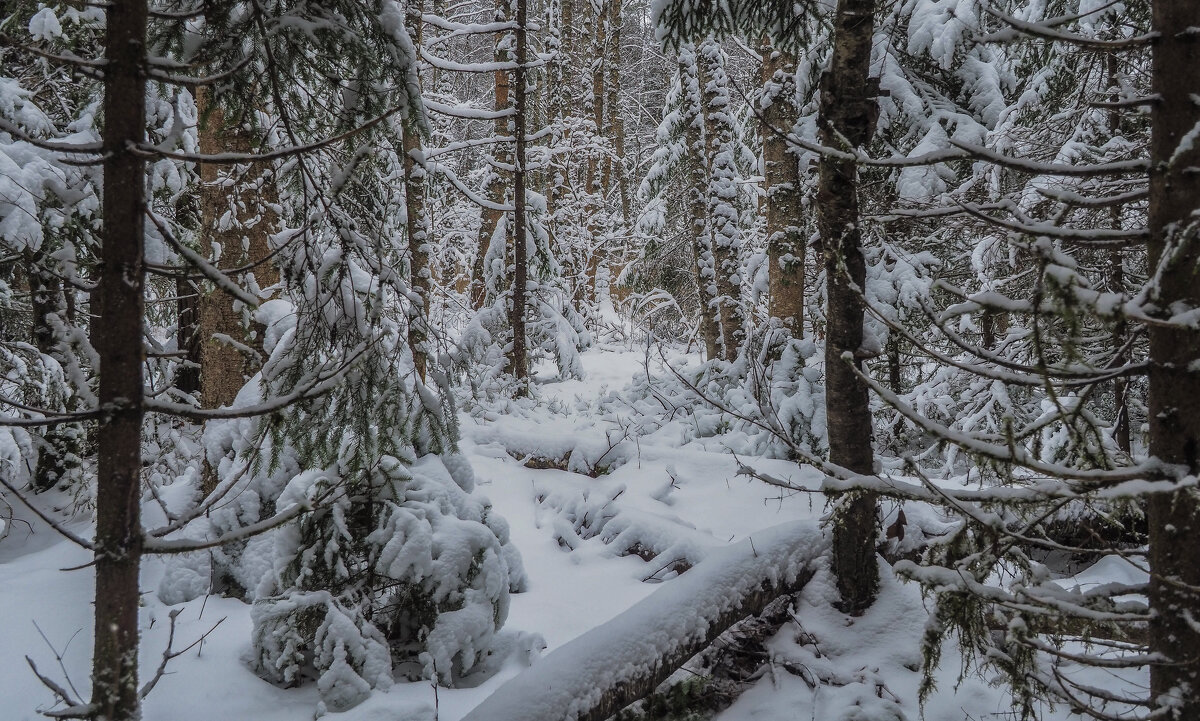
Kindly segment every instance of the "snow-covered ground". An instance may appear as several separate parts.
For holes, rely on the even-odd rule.
[[[427,682],[399,683],[339,717],[349,721],[458,720],[537,659],[543,641],[549,652],[618,616],[718,549],[788,521],[819,520],[824,504],[818,495],[781,496],[777,490],[737,474],[735,458],[716,442],[687,442],[687,434],[669,424],[643,436],[633,431],[640,421],[631,405],[625,414],[611,396],[644,371],[644,351],[603,346],[584,354],[586,381],[557,381],[549,369],[541,369],[536,404],[514,406],[511,413],[462,414],[462,449],[474,466],[480,491],[508,521],[529,575],[529,591],[514,596],[504,635],[509,651],[501,669],[474,688],[436,689]],[[861,618],[849,619],[832,608],[836,595],[826,571],[819,570],[804,592],[794,618],[770,644],[771,662],[757,685],[718,717],[724,721],[748,719],[914,720],[920,718],[916,689],[921,680],[919,643],[928,615],[917,588],[899,583],[885,568],[881,601]],[[15,524],[0,546],[0,718],[32,721],[54,701],[25,664],[27,654],[47,676],[85,686],[90,666],[92,573],[86,566],[90,556],[36,521]],[[257,678],[240,659],[250,645],[250,608],[240,601],[212,596],[167,608],[155,595],[165,563],[151,558],[143,568],[142,673],[151,676],[166,644],[169,611],[180,607],[176,644],[185,645],[220,622],[203,643],[175,660],[146,702],[146,719],[170,721],[292,721],[311,718],[318,701],[315,688],[280,689]],[[1014,707],[1003,691],[970,676],[960,684],[956,649],[946,649],[937,692],[923,710],[926,721],[1008,718]],[[752,459],[757,470],[798,482],[817,481],[813,473],[783,460]],[[544,467],[557,458],[574,472]],[[78,519],[73,528],[87,533],[88,519]],[[1045,716],[1066,719],[1065,708]]]

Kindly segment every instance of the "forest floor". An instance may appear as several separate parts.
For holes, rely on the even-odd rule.
[[[687,413],[648,426],[620,392],[647,371],[645,349],[601,345],[583,354],[586,381],[561,381],[547,368],[540,369],[535,402],[461,414],[462,450],[474,466],[478,489],[508,522],[529,576],[529,589],[513,598],[494,672],[472,688],[436,689],[427,682],[400,682],[347,713],[329,716],[354,721],[458,720],[530,663],[543,642],[549,651],[618,616],[714,549],[786,521],[821,518],[825,504],[818,494],[780,495],[779,490],[737,474],[737,461],[720,435],[697,439],[687,431]],[[851,619],[832,609],[836,594],[823,570],[806,586],[792,618],[767,645],[769,661],[753,687],[717,717],[722,721],[747,719],[857,721],[917,720],[922,712],[916,697],[921,678],[920,640],[929,616],[917,587],[899,582],[884,564],[881,600],[863,617]],[[0,551],[0,718],[33,721],[54,699],[34,678],[22,657],[29,655],[43,673],[83,686],[89,681],[93,573],[88,569],[60,571],[87,564],[91,556],[35,521],[16,522]],[[315,686],[283,690],[258,679],[240,659],[251,643],[250,607],[240,601],[213,596],[167,608],[153,593],[166,566],[153,559],[143,568],[142,675],[153,675],[167,642],[168,614],[178,608],[177,641],[186,644],[222,621],[203,643],[177,659],[145,703],[147,721],[298,721],[311,718],[318,699]],[[935,691],[923,708],[926,721],[1015,720],[1013,701],[1006,692],[969,673],[960,681],[960,653],[951,645],[945,649]],[[788,461],[740,457],[761,472],[814,486],[817,476]],[[75,531],[88,533],[89,518],[72,521]],[[1067,709],[1060,707],[1042,718],[1067,719]]]

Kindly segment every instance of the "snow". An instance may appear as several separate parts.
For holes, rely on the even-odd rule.
[[[702,564],[629,609],[612,622],[588,632],[533,664],[527,672],[517,676],[465,717],[463,721],[553,721],[579,718],[600,702],[605,691],[634,680],[656,667],[664,656],[669,656],[704,634],[720,614],[737,606],[746,595],[754,592],[767,579],[779,584],[790,583],[822,553],[821,532],[813,522],[793,522],[764,530],[739,543],[710,554]]]
[[[837,593],[821,558],[823,502],[808,495],[781,497],[776,490],[739,476],[730,448],[741,449],[739,436],[696,437],[679,418],[662,424],[638,414],[629,384],[647,374],[645,349],[600,343],[580,356],[584,379],[562,380],[552,363],[536,368],[535,401],[494,412],[461,413],[461,455],[414,472],[448,474],[464,489],[474,485],[508,523],[508,538],[521,554],[528,580],[525,592],[512,594],[506,625],[464,687],[435,689],[427,681],[379,683],[373,692],[324,700],[329,717],[354,721],[432,721],[534,719],[539,709],[580,708],[597,680],[625,678],[693,632],[748,585],[774,573],[784,577],[813,562],[817,571],[796,605],[795,617],[771,643],[768,673],[718,719],[722,720],[820,718],[914,721],[921,716],[915,693],[921,681],[919,645],[929,615],[917,586],[896,580],[884,564],[882,600],[863,617],[850,620],[831,607]],[[311,718],[322,702],[318,683],[283,689],[258,678],[243,661],[250,648],[256,607],[231,598],[204,595],[208,557],[200,553],[187,563],[149,559],[142,571],[143,598],[142,675],[150,676],[166,643],[167,613],[179,608],[177,642],[187,644],[222,621],[203,644],[176,659],[145,704],[146,720],[205,721],[216,718],[286,721]],[[92,571],[59,569],[85,565],[91,557],[33,519],[29,530],[17,521],[0,545],[0,650],[0,699],[12,721],[31,721],[52,704],[51,694],[33,680],[22,656],[59,681],[64,675],[34,622],[62,655],[66,676],[85,693],[90,664]],[[958,664],[952,661],[935,673],[940,687],[924,710],[929,721],[984,718],[1012,707],[1004,692],[970,675],[957,686]],[[528,454],[576,456],[580,470],[593,466],[611,443],[606,472],[595,476],[521,464]],[[783,459],[753,458],[755,470],[815,487],[820,475]],[[943,533],[946,520],[912,503],[905,505],[910,527]],[[1080,585],[1112,580],[1137,581],[1129,569],[1098,566],[1076,577]],[[346,646],[347,632],[322,649],[336,658],[372,654],[372,648]],[[285,324],[289,309],[267,302],[258,311],[264,320]],[[70,530],[86,535],[90,520],[84,515],[67,523]],[[446,628],[469,629],[482,620],[464,617]],[[695,362],[695,357],[667,350],[668,362]],[[348,663],[334,663],[328,673],[354,674]],[[1061,709],[1044,717],[1054,721],[1068,718]],[[649,371],[661,376],[661,360],[652,360]],[[344,621],[335,614],[325,621],[331,628]],[[237,422],[227,422],[224,432],[237,433]],[[312,598],[328,611],[329,599]]]

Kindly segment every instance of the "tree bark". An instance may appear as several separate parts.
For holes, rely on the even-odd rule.
[[[527,95],[525,64],[527,60],[527,0],[516,0],[516,67],[513,73],[515,92],[514,132],[516,137],[513,182],[514,213],[513,232],[514,271],[510,322],[513,338],[509,355],[509,367],[518,383],[517,393],[525,396],[528,392],[528,371],[526,325],[525,321],[528,267],[526,229],[526,141]]]
[[[44,246],[26,265],[33,316],[32,339],[35,346],[42,355],[53,358],[66,368],[66,363],[51,318],[55,317],[61,322],[67,322],[67,305],[62,280],[43,264],[51,262]],[[81,425],[75,422],[44,428],[40,433],[39,452],[33,480],[33,489],[38,492],[52,489],[65,480],[70,473],[79,467],[80,440],[83,432]],[[70,398],[61,398],[63,402],[70,403]],[[73,410],[68,405],[61,410]]]
[[[176,281],[177,334],[177,348],[181,355],[175,378],[175,386],[178,391],[194,396],[201,391],[201,338],[199,320],[199,293],[194,282],[186,277],[180,276]]]
[[[605,170],[607,158],[603,157],[598,149],[589,152],[584,185],[586,200],[584,208],[586,233],[586,258],[584,284],[576,293],[576,301],[592,304],[597,300],[597,282],[600,269],[605,259],[604,236],[599,221],[603,211],[608,179]],[[591,115],[596,139],[605,137],[606,98],[605,89],[608,43],[609,15],[606,9],[608,0],[600,0],[593,3],[590,75],[591,90],[590,95],[585,96],[584,113]]]
[[[852,161],[824,156],[820,163],[818,197],[818,221],[826,274],[827,330],[825,354],[826,406],[830,462],[864,475],[874,473],[871,418],[868,387],[854,373],[863,366],[864,306],[861,294],[865,286],[866,269],[862,246],[856,164]],[[868,76],[874,25],[875,0],[839,0],[834,21],[832,63],[821,87],[820,129],[822,142],[828,146],[857,148],[866,145],[873,135],[876,93]],[[834,567],[844,612],[858,614],[870,606],[876,597],[879,583],[875,546],[878,533],[877,502],[873,494],[857,493],[841,500],[834,524]]]
[[[472,269],[470,292],[471,306],[476,310],[482,309],[487,300],[486,258],[494,234],[504,213],[500,210],[484,207],[481,211],[481,222],[477,237],[477,252]],[[508,184],[507,171],[497,166],[510,164],[512,156],[505,143],[495,145],[494,159],[496,164],[492,167],[486,187],[486,199],[493,204],[502,206]],[[504,111],[510,108],[510,90],[508,70],[496,70],[494,74],[494,111]],[[494,53],[495,63],[506,63],[512,59],[507,45],[508,31],[501,31],[497,36]],[[509,135],[509,117],[499,117],[494,122],[494,136],[501,137]],[[509,15],[508,0],[497,0],[495,19],[498,23],[506,21]]]
[[[728,82],[723,53],[718,42],[710,37],[697,48],[697,62],[702,93],[702,111],[705,128],[704,136],[705,164],[707,171],[706,197],[707,207],[707,230],[713,256],[721,356],[726,362],[735,360],[745,338],[745,324],[741,296],[741,235],[736,205],[739,180],[733,150],[737,140],[733,131]]]
[[[266,287],[278,283],[279,273],[272,262],[268,236],[274,224],[274,213],[267,207],[278,202],[273,173],[269,163],[258,162],[229,169],[237,183],[232,187],[221,183],[220,167],[213,164],[201,164],[201,250],[206,253],[219,247],[218,269],[227,271],[248,266],[258,287]],[[257,370],[262,352],[262,328],[254,327],[254,337],[249,336],[232,296],[220,288],[209,287],[199,294],[198,307],[201,405],[206,408],[216,408],[231,404],[249,376]],[[256,144],[241,118],[228,118],[222,105],[205,90],[197,95],[197,105],[204,120],[199,130],[200,153],[253,152]],[[225,337],[248,347],[252,352],[244,352],[227,341]]]
[[[1149,213],[1149,261],[1160,275],[1153,304],[1172,313],[1200,306],[1200,227],[1200,176],[1191,170],[1200,164],[1200,148],[1190,136],[1200,117],[1193,99],[1200,94],[1200,74],[1180,69],[1200,67],[1200,43],[1193,29],[1200,26],[1200,5],[1190,0],[1160,0],[1153,3],[1153,29],[1157,36],[1153,51],[1152,91],[1159,100],[1151,106],[1151,160]],[[1169,660],[1150,667],[1151,714],[1162,713],[1161,718],[1182,721],[1200,718],[1200,628],[1193,618],[1200,600],[1200,503],[1193,487],[1151,496],[1146,508],[1149,528],[1150,602],[1154,614],[1150,626],[1150,650]],[[1150,324],[1149,414],[1151,455],[1189,475],[1200,473],[1200,372],[1200,333],[1182,325]]]
[[[146,40],[148,9],[145,0],[131,0],[106,7],[103,146],[105,151],[102,238],[100,276],[95,296],[98,313],[93,340],[100,362],[99,404],[108,410],[97,429],[97,485],[96,498],[94,647],[91,703],[96,718],[106,721],[135,721],[140,718],[138,678],[138,642],[139,572],[143,541],[140,514],[141,441],[143,418],[144,227],[146,206],[144,160],[130,149],[145,140]]]
[[[692,270],[697,289],[699,305],[699,331],[705,347],[705,359],[718,358],[720,353],[720,334],[716,306],[717,291],[714,279],[713,256],[708,235],[708,208],[707,199],[708,177],[704,162],[705,150],[699,102],[701,84],[694,46],[690,44],[680,48],[678,59],[680,82],[684,85],[685,107],[685,142],[689,152],[687,160],[689,180],[687,188],[693,258]]]
[[[1127,454],[1131,452],[1130,421],[1128,411],[1128,380],[1122,377],[1113,380],[1114,404],[1113,438],[1118,447]],[[1110,251],[1109,259],[1108,288],[1110,292],[1120,293],[1125,290],[1124,265],[1123,252],[1119,247]],[[1110,99],[1115,103],[1120,100],[1117,58],[1116,53],[1109,53],[1106,57],[1106,71],[1109,88],[1114,91]],[[1108,111],[1108,129],[1111,137],[1117,137],[1120,132],[1121,113],[1119,108],[1113,107]],[[1116,324],[1112,337],[1113,347],[1119,349],[1125,345],[1127,334],[1126,323],[1122,320]],[[1121,206],[1113,206],[1110,210],[1110,227],[1116,230],[1122,229]],[[1124,361],[1124,357],[1120,357],[1117,362]]]
[[[410,111],[402,122],[402,143],[411,291],[418,298],[409,314],[408,339],[417,373],[422,382],[426,380],[429,352],[428,344],[430,333],[429,319],[432,271],[430,261],[431,242],[427,212],[427,179],[418,116]],[[406,22],[410,36],[418,47],[422,44],[422,3],[411,1],[406,10]]]
[[[769,38],[765,38],[762,50],[762,81],[764,97],[770,99],[761,110],[760,122],[764,171],[766,232],[769,268],[769,313],[796,337],[803,334],[806,241],[802,232],[802,218],[803,210],[798,159],[789,150],[785,134],[790,133],[799,116],[795,101],[795,57],[791,53],[774,48]]]
[[[623,115],[620,104],[620,82],[622,11],[622,0],[610,0],[608,16],[609,50],[607,60],[606,100],[605,104],[606,118],[605,134],[612,141],[613,155],[606,164],[606,176],[604,184],[606,196],[611,189],[614,174],[621,210],[621,221],[627,224],[631,215],[631,202],[624,162],[625,156],[625,132]]]
[[[563,123],[567,115],[569,94],[566,86],[569,59],[566,41],[571,3],[567,0],[551,0],[548,4],[546,51],[553,56],[547,65],[547,118],[554,128],[554,133],[550,141],[553,145],[557,145],[566,139]],[[557,241],[557,212],[568,185],[567,163],[551,156],[550,169],[546,194],[550,235]]]
[[[249,271],[259,287],[274,285],[279,279],[279,272],[270,260],[271,252],[268,240],[275,214],[267,207],[277,203],[278,198],[270,163],[258,162],[227,168],[235,185],[222,184],[221,167],[213,164],[202,164],[199,171],[201,182],[200,196],[201,248],[203,253],[220,252],[214,266],[224,271],[253,266]],[[221,288],[205,283],[196,300],[196,335],[191,342],[198,345],[201,407],[213,409],[232,404],[248,378],[256,372],[263,355],[263,327],[252,323],[253,335],[249,335],[233,296]],[[205,88],[197,93],[197,105],[202,122],[198,134],[200,153],[210,154],[226,152],[250,153],[256,149],[254,140],[240,118],[227,119],[224,107]],[[206,460],[202,471],[201,490],[206,495],[215,489],[220,479]]]

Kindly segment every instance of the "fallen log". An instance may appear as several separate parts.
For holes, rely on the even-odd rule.
[[[712,551],[702,562],[612,620],[588,632],[534,662],[529,669],[507,682],[467,715],[463,721],[603,721],[635,701],[645,697],[685,663],[712,643],[719,635],[744,618],[760,613],[774,598],[800,590],[811,577],[814,562],[827,551],[828,543],[814,522],[794,522],[767,529],[728,547]]]

